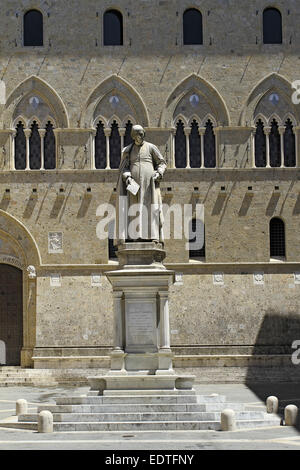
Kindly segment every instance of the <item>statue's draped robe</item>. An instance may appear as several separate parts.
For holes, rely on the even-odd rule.
[[[158,183],[153,180],[153,177],[157,171],[162,177],[166,169],[166,162],[156,146],[148,142],[144,141],[142,145],[131,144],[123,149],[119,171],[117,209],[115,243],[118,244],[130,239],[154,240],[163,241],[163,234],[162,229],[163,219],[161,194]],[[126,190],[126,180],[130,175],[140,186],[139,192],[135,195]],[[133,227],[133,232],[129,229]],[[138,206],[139,210],[135,211]]]

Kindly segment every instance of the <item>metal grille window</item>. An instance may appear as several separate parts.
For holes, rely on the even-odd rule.
[[[295,135],[293,131],[293,127],[292,123],[290,119],[288,119],[285,124],[284,141],[284,165],[287,167],[295,167],[296,165],[295,139]]]
[[[106,167],[106,137],[104,131],[104,126],[102,122],[100,121],[97,126],[97,130],[95,138],[95,165],[96,169],[105,169]]]
[[[192,45],[203,44],[203,35],[202,20],[202,16],[201,12],[196,9],[192,8],[185,11],[183,15],[183,45]]]
[[[38,126],[36,122],[37,121],[34,121],[31,127],[31,134],[29,140],[30,153],[29,156],[30,165],[30,169],[40,169],[41,167],[41,140],[40,135],[38,131]]]
[[[120,163],[121,151],[121,141],[119,132],[118,127],[118,123],[114,120],[111,127],[111,133],[109,139],[110,161],[110,167],[113,169],[119,168]]]
[[[49,121],[46,126],[46,131],[44,139],[44,168],[47,169],[55,169],[56,167],[56,144],[54,132],[52,123]]]
[[[206,128],[204,136],[204,166],[207,168],[212,168],[216,167],[216,157],[215,138],[212,121],[208,120],[206,124]]]
[[[119,11],[115,10],[109,10],[104,13],[103,27],[104,31],[104,46],[113,45],[123,45],[123,20],[122,15]]]
[[[26,12],[24,16],[24,23],[23,21],[24,29],[24,39],[23,37],[24,46],[43,46],[43,15],[39,11],[35,10],[31,10]]]
[[[269,140],[270,142],[270,166],[273,167],[280,167],[281,165],[281,147],[280,136],[277,123],[274,118],[271,124],[271,128]]]
[[[190,237],[189,241],[190,245],[189,254],[189,258],[205,258],[205,228],[203,225],[204,237],[203,244],[202,248],[198,249],[193,249],[192,241],[193,242],[197,241],[196,240],[197,232],[199,232],[201,227],[199,225],[204,223],[200,220],[196,219],[192,219],[190,223]]]
[[[281,14],[279,10],[275,8],[266,8],[263,13],[263,44],[282,44],[282,19]]]
[[[270,225],[270,257],[285,257],[285,229],[284,222],[279,218],[271,218]]]
[[[14,144],[15,142],[15,169],[18,170],[24,170],[26,167],[26,138],[24,132],[24,127],[21,121],[17,125],[16,130],[16,134]]]
[[[199,132],[199,128],[198,124],[194,119],[191,125],[191,132],[189,137],[190,155],[190,164],[191,168],[200,168],[201,164],[201,144]]]
[[[185,168],[187,163],[186,154],[186,138],[184,132],[184,125],[183,123],[180,119],[177,124],[177,127],[175,137],[175,167],[178,168]]]
[[[258,167],[265,167],[266,165],[266,137],[264,131],[264,127],[263,122],[259,119],[256,126],[255,139],[255,166]]]

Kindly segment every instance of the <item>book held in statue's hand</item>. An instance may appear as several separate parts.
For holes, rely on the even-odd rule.
[[[134,195],[136,195],[138,192],[140,187],[138,183],[132,179],[131,180],[129,184],[128,184],[126,189]]]

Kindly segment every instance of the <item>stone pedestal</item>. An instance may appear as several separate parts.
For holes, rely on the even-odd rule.
[[[113,288],[114,306],[114,349],[111,355],[111,369],[107,376],[101,377],[89,377],[92,388],[118,390],[155,389],[159,390],[181,388],[192,388],[193,377],[180,377],[174,374],[172,362],[173,356],[170,345],[168,295],[169,287],[174,281],[174,272],[166,269],[162,262],[165,256],[162,244],[155,242],[132,242],[120,245],[118,249],[118,256],[120,263],[120,269],[106,274]]]

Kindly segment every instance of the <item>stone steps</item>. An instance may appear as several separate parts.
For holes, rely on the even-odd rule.
[[[179,430],[183,431],[200,430],[212,430],[221,431],[221,425],[219,421],[168,421],[151,421],[147,422],[143,421],[136,422],[125,421],[121,422],[65,422],[61,423],[55,422],[53,424],[53,432],[77,432],[106,431],[120,431],[124,432],[133,431],[164,431]],[[252,419],[238,420],[236,423],[237,428],[251,428],[271,426],[279,426],[281,420],[279,419]],[[18,429],[37,430],[37,422],[19,422],[15,423],[8,423],[5,427]]]
[[[144,413],[146,412],[136,413],[131,412],[121,413],[59,413],[53,412],[53,419],[54,422],[104,422],[154,422],[158,421],[169,422],[173,422],[178,421],[183,422],[216,421],[220,422],[221,412],[167,412],[165,411],[160,413],[154,412]],[[236,412],[236,420],[262,420],[266,418],[265,413],[260,411],[251,412],[244,411],[240,412]],[[24,422],[38,421],[38,414],[27,414],[25,415],[19,415],[19,421]]]
[[[166,412],[171,413],[178,412],[221,412],[224,408],[224,403],[204,403],[202,404],[143,404],[126,404],[122,405],[122,410],[126,413],[137,412],[135,413],[148,412],[159,413]],[[38,406],[37,413],[47,410],[53,413],[114,413],[116,409],[115,405],[101,404],[103,405],[44,405]],[[244,411],[244,405],[236,403],[226,403],[226,407],[238,411]]]
[[[0,425],[16,428],[37,430],[38,415],[39,411],[48,410],[53,414],[53,430],[56,432],[123,431],[204,430],[221,430],[221,411],[230,408],[235,410],[237,428],[267,426],[280,426],[280,417],[261,411],[247,411],[242,403],[227,403],[225,395],[196,395],[194,390],[185,391],[177,390],[163,390],[123,391],[104,391],[104,395],[96,395],[93,391],[84,396],[70,397],[59,397],[55,399],[56,404],[42,405],[37,406],[37,413],[29,413],[25,415],[19,415],[17,419]]]

